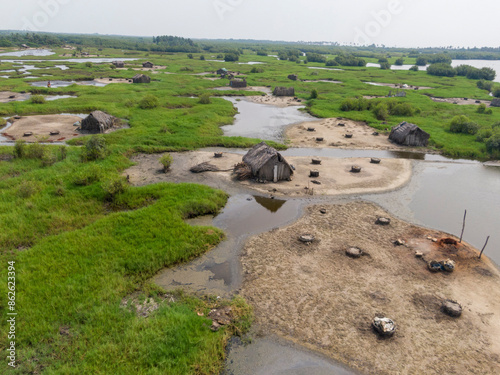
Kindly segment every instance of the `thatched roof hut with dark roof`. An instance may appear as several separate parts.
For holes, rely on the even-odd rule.
[[[426,132],[419,128],[417,125],[406,122],[403,122],[395,127],[393,127],[389,136],[389,139],[394,142],[401,145],[410,146],[423,147],[427,146],[430,135]]]
[[[498,99],[493,99],[490,104],[491,107],[500,107],[500,98],[496,98]]]
[[[284,87],[280,87],[276,86],[273,92],[274,97],[275,96],[295,96],[295,91],[293,87],[288,87],[290,88]]]
[[[100,133],[104,133],[108,130],[119,124],[119,119],[104,112],[98,110],[91,112],[91,114],[81,121],[81,128],[82,132],[94,134]]]
[[[124,62],[122,61],[113,61],[112,64],[117,68],[123,68],[124,66]]]
[[[149,83],[151,82],[151,78],[148,76],[144,74],[138,74],[133,77],[133,83]]]
[[[232,79],[230,82],[230,86],[234,88],[246,88],[247,86],[247,82],[245,78],[241,79]]]
[[[290,181],[292,179],[293,169],[277,150],[269,146],[265,142],[261,142],[250,150],[248,152],[243,158],[243,162],[247,164],[251,169],[253,177],[261,181],[270,181],[277,182],[282,180],[286,180]]]
[[[143,68],[153,68],[154,64],[152,62],[146,61],[148,62],[145,62],[142,64]]]
[[[288,74],[288,79],[295,81],[297,81],[298,77],[296,74],[290,74],[289,76]]]

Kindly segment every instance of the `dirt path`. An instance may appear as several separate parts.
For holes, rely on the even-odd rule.
[[[31,93],[27,93],[23,94],[14,92],[7,91],[3,91],[1,92],[0,93],[0,103],[5,103],[13,101],[23,101],[29,99]]]
[[[446,98],[430,97],[434,102],[445,103],[455,104],[460,105],[477,105],[484,104],[488,106],[492,103],[491,102],[490,100],[480,100],[465,98]]]
[[[212,153],[199,151],[180,153],[171,153],[174,159],[171,172],[164,174],[158,161],[161,155],[137,155],[131,159],[138,164],[126,170],[124,174],[129,176],[130,182],[135,185],[144,185],[160,182],[188,182],[205,184],[216,188],[246,191],[252,190],[267,194],[296,197],[314,195],[365,194],[393,190],[402,186],[409,181],[411,174],[411,161],[402,159],[383,159],[380,164],[372,164],[369,158],[322,158],[322,165],[311,165],[311,157],[287,157],[287,161],[295,167],[294,177],[292,181],[283,181],[276,183],[257,183],[253,181],[235,181],[232,172],[233,166],[243,160],[241,154],[224,153],[223,158],[214,158]],[[203,162],[209,162],[219,168],[222,172],[207,172],[199,174],[190,173],[189,168]],[[315,178],[309,178],[311,169],[319,170],[320,176]],[[354,164],[362,168],[360,173],[349,172]],[[321,183],[316,185],[313,180]]]
[[[443,233],[418,227],[393,218],[389,226],[374,225],[378,216],[390,217],[380,208],[364,201],[339,205],[307,207],[305,216],[293,224],[252,238],[246,243],[241,260],[245,277],[241,293],[255,309],[256,322],[263,334],[274,333],[323,353],[354,368],[370,374],[500,374],[500,318],[500,273],[486,257],[478,261],[476,250],[464,244],[457,249],[451,245],[440,246],[427,238],[448,236]],[[386,340],[378,339],[370,327],[371,321],[378,314],[388,316],[396,322],[398,329],[394,337]],[[424,253],[424,259],[454,259],[458,265],[454,273],[429,273],[424,261],[415,257],[416,250]],[[456,300],[464,306],[464,313],[457,319],[448,317],[440,311],[441,301],[448,298]],[[356,259],[346,257],[345,249],[356,245],[369,255]],[[315,234],[316,241],[308,246],[298,241],[298,236],[305,233]],[[392,245],[397,238],[405,240],[409,247]],[[319,208],[326,208],[327,214],[320,214]]]

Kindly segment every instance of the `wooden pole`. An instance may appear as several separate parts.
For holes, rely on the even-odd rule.
[[[465,210],[463,221],[463,225],[462,229],[459,243],[463,242],[462,241],[464,231],[466,222],[466,218],[467,210]]]
[[[486,248],[486,246],[490,237],[491,236],[488,236],[484,245],[480,253],[479,258],[480,260],[481,258],[481,257],[485,248]]]

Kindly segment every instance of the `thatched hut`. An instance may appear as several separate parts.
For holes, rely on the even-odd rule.
[[[490,104],[491,107],[500,107],[500,98],[496,98],[498,99],[493,99]]]
[[[284,87],[275,87],[273,94],[275,96],[295,96],[295,91],[293,87],[288,87],[290,88]]]
[[[402,145],[423,147],[427,146],[430,135],[426,132],[419,128],[417,125],[405,122],[402,122],[391,130],[389,137],[389,139],[398,144]]]
[[[230,73],[228,71],[226,68],[221,68],[219,69],[218,69],[216,73],[218,75],[222,77],[220,78],[223,78]]]
[[[124,62],[122,61],[113,61],[112,64],[117,68],[124,68]]]
[[[232,79],[230,82],[230,86],[234,88],[246,88],[247,86],[247,82],[245,78],[241,79]]]
[[[298,77],[296,74],[290,74],[289,76],[288,74],[288,79],[295,81],[297,81]]]
[[[119,123],[119,119],[104,112],[97,110],[91,113],[91,114],[81,121],[81,128],[82,132],[91,133],[91,134],[104,133],[108,130],[112,128]]]
[[[269,146],[265,142],[261,142],[250,150],[248,152],[243,158],[243,162],[247,164],[251,169],[253,177],[254,177],[261,181],[270,181],[277,182],[281,180],[291,180],[293,173],[292,167],[288,163],[277,150]]]
[[[26,49],[30,48],[29,47],[28,45],[24,44],[23,45],[22,43],[21,48]]]
[[[149,83],[151,82],[151,78],[148,76],[144,74],[138,74],[133,77],[133,83]]]
[[[153,68],[154,64],[152,62],[146,61],[148,62],[145,62],[142,64],[143,68]]]

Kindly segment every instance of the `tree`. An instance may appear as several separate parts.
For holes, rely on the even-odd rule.
[[[452,77],[456,76],[457,72],[452,66],[447,64],[441,63],[434,63],[429,66],[427,70],[427,74],[437,76],[441,76]]]
[[[404,65],[404,60],[403,58],[399,58],[395,61],[395,65],[397,66],[401,66]]]

